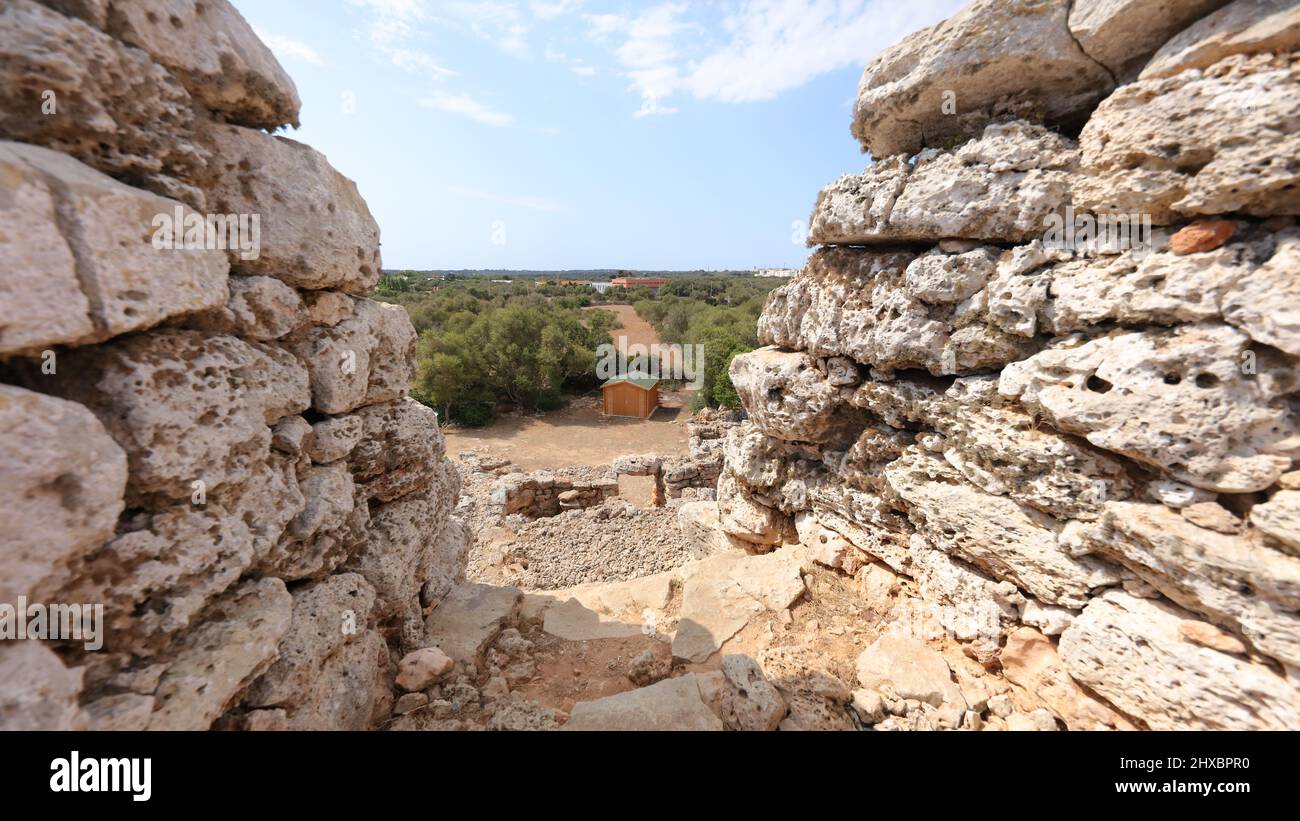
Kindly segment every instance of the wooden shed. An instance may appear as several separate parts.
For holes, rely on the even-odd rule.
[[[602,385],[605,415],[623,417],[648,418],[659,405],[659,380],[652,377],[635,374],[612,378]]]

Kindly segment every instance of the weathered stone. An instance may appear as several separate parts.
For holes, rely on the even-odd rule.
[[[272,434],[271,447],[276,451],[289,456],[297,457],[301,455],[312,434],[312,426],[301,416],[289,416],[272,426]]]
[[[1235,225],[1232,221],[1218,219],[1196,220],[1170,237],[1170,249],[1175,255],[1182,256],[1194,253],[1201,253],[1212,250],[1221,246],[1230,239],[1235,231]]]
[[[1286,230],[1276,236],[1276,250],[1270,258],[1247,276],[1238,277],[1223,296],[1222,311],[1225,320],[1249,334],[1252,339],[1275,347],[1292,356],[1300,357],[1300,306],[1300,279],[1293,275],[1300,263],[1300,231]]]
[[[1184,519],[1200,527],[1227,534],[1239,534],[1245,529],[1244,522],[1221,505],[1216,502],[1202,502],[1187,506],[1180,511]]]
[[[1179,627],[1191,614],[1157,601],[1136,598],[1120,591],[1111,591],[1093,600],[1060,639],[1059,652],[1071,676],[1128,715],[1144,722],[1150,729],[1289,729],[1300,723],[1300,702],[1293,684],[1269,668],[1232,655],[1205,648],[1184,639]]]
[[[1000,366],[1036,350],[1031,340],[989,323],[987,306],[981,308],[929,303],[907,292],[907,270],[918,257],[912,252],[823,247],[812,255],[803,271],[772,294],[759,322],[758,331],[761,342],[818,356],[845,356],[885,374],[907,369],[925,369],[938,376]]]
[[[406,655],[398,665],[397,685],[409,692],[425,690],[437,683],[454,668],[455,662],[441,650],[435,647],[421,649]]]
[[[227,263],[220,251],[157,248],[151,240],[158,216],[171,221],[178,208],[187,216],[194,213],[178,203],[120,183],[61,153],[30,145],[0,141],[0,213],[4,226],[0,241],[0,354],[35,353],[57,344],[81,345],[157,325],[165,319],[221,305],[227,300]]]
[[[290,342],[290,348],[307,369],[310,376],[313,406],[320,413],[335,415],[362,407],[405,397],[414,371],[416,336],[408,315],[400,306],[384,305],[368,300],[358,300],[350,317],[331,327],[312,326]]]
[[[931,629],[926,634],[945,634],[961,642],[968,642],[967,650],[982,658],[990,658],[996,653],[1005,625],[1015,621],[1024,598],[1012,582],[998,581],[933,547],[922,536],[914,535],[910,543],[911,563],[910,570],[924,603],[907,599],[899,609],[903,618],[911,618]]]
[[[728,729],[740,731],[774,731],[785,716],[787,711],[784,701],[776,688],[766,680],[760,667],[751,657],[743,655],[727,655],[722,658],[721,664],[726,683],[721,695],[721,711],[724,724]]]
[[[636,623],[627,623],[616,618],[611,618],[589,608],[573,597],[546,609],[543,618],[543,630],[550,635],[569,641],[583,641],[613,638],[625,638],[643,634],[643,626],[638,619]]]
[[[143,50],[175,76],[196,100],[228,121],[255,128],[273,129],[287,124],[298,128],[299,97],[293,82],[237,10],[226,0],[134,0],[124,3],[114,3],[108,19],[108,31],[123,42]]]
[[[1048,216],[1059,212],[1070,203],[1070,177],[1078,163],[1078,150],[1072,141],[1039,126],[1016,120],[991,124],[976,138],[950,151],[928,150],[921,152],[913,163],[896,156],[874,164],[860,175],[842,177],[822,191],[812,213],[808,244],[857,244],[887,242],[938,240],[953,237],[1009,242],[1026,240],[1043,235]]]
[[[998,388],[1003,396],[1015,397],[1058,430],[1084,436],[1095,446],[1144,462],[1192,485],[1217,492],[1249,492],[1269,487],[1290,465],[1290,458],[1278,453],[1296,430],[1280,397],[1296,389],[1296,375],[1290,363],[1276,360],[1263,350],[1257,358],[1245,333],[1226,326],[1196,325],[1165,331],[1118,333],[1087,341],[1071,337],[1028,359],[1006,366]],[[1248,363],[1256,373],[1242,373]]]
[[[1077,552],[1089,551],[1119,562],[1177,604],[1242,633],[1263,652],[1295,666],[1300,660],[1300,558],[1238,536],[1225,535],[1199,527],[1161,506],[1132,503],[1112,503],[1096,526],[1080,528],[1064,540]]]
[[[225,305],[211,311],[199,314],[187,320],[185,326],[216,334],[227,334],[257,341],[268,341],[282,338],[308,321],[307,312],[298,292],[276,279],[263,276],[234,276],[229,279],[230,296]]]
[[[865,423],[865,414],[847,403],[852,390],[831,385],[826,374],[818,369],[815,360],[806,354],[786,352],[767,347],[734,357],[730,369],[731,380],[754,424],[769,435],[779,438],[817,443],[836,442],[855,436]]]
[[[156,708],[148,728],[155,730],[205,730],[218,718],[245,687],[265,671],[277,658],[278,643],[290,626],[293,600],[281,581],[273,578],[242,584],[222,599],[210,618],[180,639],[175,650],[175,659],[161,680],[156,697]]]
[[[354,415],[361,421],[361,440],[349,456],[347,464],[363,495],[384,502],[395,500],[425,488],[438,476],[444,453],[444,439],[437,426],[437,415],[430,409],[410,399],[365,407]]]
[[[853,543],[837,532],[821,524],[816,515],[810,512],[803,512],[795,516],[795,527],[801,544],[808,548],[810,558],[817,563],[836,569],[842,570],[849,575],[853,575],[870,562],[870,557],[858,549]]]
[[[942,145],[978,132],[992,117],[1003,112],[1033,114],[1054,125],[1078,122],[1116,84],[1108,71],[1084,53],[1072,36],[1067,21],[1071,3],[1066,0],[1027,1],[976,0],[942,23],[915,33],[873,59],[866,67],[860,83],[852,133],[877,159],[898,153],[914,154],[926,146]]]
[[[214,173],[205,185],[209,207],[222,213],[260,214],[260,255],[250,261],[232,254],[231,264],[236,273],[271,275],[295,287],[310,289],[332,288],[359,295],[370,293],[380,274],[379,231],[354,183],[334,170],[320,153],[298,142],[239,127],[219,124],[211,126],[206,136],[214,154],[222,159],[222,173]]]
[[[996,380],[991,378],[959,379],[944,395],[945,401],[934,411],[921,416],[945,435],[940,454],[969,481],[988,493],[1004,496],[1058,518],[1094,518],[1104,501],[1129,498],[1134,488],[1123,463],[1105,453],[1040,425],[1034,418],[1012,407],[997,407]]]
[[[304,502],[303,508],[288,525],[278,545],[261,564],[262,572],[287,580],[322,577],[330,573],[349,557],[364,540],[369,519],[368,506],[359,503],[353,480],[345,465],[336,464],[328,466],[311,466],[298,483]]]
[[[38,641],[0,641],[0,728],[6,731],[21,730],[87,730],[86,717],[82,715],[78,702],[78,695],[82,686],[83,669],[79,668],[68,669],[48,646]]]
[[[1141,79],[1168,77],[1190,69],[1205,69],[1231,55],[1270,52],[1284,53],[1296,50],[1300,45],[1300,8],[1288,0],[1234,0],[1222,8],[1191,25],[1166,42],[1142,70]]]
[[[8,0],[0,9],[0,137],[45,146],[68,154],[109,175],[144,184],[160,192],[174,186],[185,187],[173,177],[191,177],[205,165],[206,154],[193,143],[194,105],[188,93],[165,69],[151,61],[145,53],[129,47],[78,19],[70,18],[28,0]],[[148,220],[133,233],[137,237],[148,237]],[[47,92],[53,92],[54,111],[46,115]],[[201,209],[202,195],[185,201]],[[100,230],[123,229],[104,222]]]
[[[1036,628],[1044,634],[1051,636],[1060,635],[1072,622],[1076,614],[1071,610],[1050,605],[1044,605],[1031,598],[1022,605],[1020,619],[1025,624]]]
[[[1074,181],[1074,204],[1083,211],[1148,214],[1156,224],[1167,225],[1181,218],[1232,213],[1256,215],[1300,214],[1300,131],[1300,100],[1292,91],[1300,81],[1300,57],[1263,55],[1253,57],[1233,56],[1205,69],[1159,79],[1144,80],[1121,87],[1098,108],[1079,137],[1082,156],[1080,174]]]
[[[1259,531],[1295,553],[1300,553],[1300,490],[1282,490],[1275,494],[1266,503],[1255,505],[1250,511],[1250,521]]]
[[[434,646],[440,649],[455,662],[466,665],[480,663],[487,648],[505,626],[517,620],[522,597],[519,589],[478,584],[467,584],[456,588],[442,600],[425,622],[427,639]]]
[[[336,653],[327,659],[312,679],[310,688],[295,711],[288,718],[285,729],[303,731],[337,730],[356,731],[372,729],[376,723],[387,717],[393,704],[389,651],[379,630],[370,629],[346,644]]]
[[[1191,323],[1220,317],[1227,295],[1260,274],[1260,265],[1273,254],[1273,240],[1258,243],[1243,241],[1182,257],[1158,248],[1136,248],[1120,254],[1076,259],[1060,263],[1043,272],[1050,285],[1050,298],[1040,307],[1040,324],[1058,335],[1087,330],[1096,325],[1115,323],[1131,326]],[[1152,243],[1159,246],[1158,235]]]
[[[487,731],[506,731],[510,732],[545,731],[558,729],[559,725],[555,711],[534,702],[512,701],[497,708],[487,726]]]
[[[885,708],[881,696],[875,690],[860,689],[853,691],[852,708],[864,725],[870,725],[879,723],[885,719]]]
[[[1076,0],[1071,4],[1068,22],[1070,31],[1082,50],[1120,79],[1131,77],[1155,51],[1173,36],[1198,19],[1222,6],[1226,0],[1101,0]]]
[[[278,646],[278,658],[249,689],[243,700],[246,705],[254,707],[282,707],[292,713],[309,695],[326,661],[340,651],[344,645],[359,638],[365,630],[375,596],[372,587],[358,574],[340,574],[294,591],[290,623]]]
[[[723,729],[722,722],[705,704],[695,676],[687,675],[679,678],[669,679],[650,686],[596,700],[576,704],[564,729],[570,731],[656,731],[671,730],[694,731],[719,731]]]
[[[1206,622],[1196,621],[1183,621],[1179,626],[1179,632],[1183,637],[1196,644],[1221,652],[1244,656],[1248,654],[1248,649],[1242,641],[1234,636]]]
[[[719,523],[723,531],[734,538],[755,546],[755,550],[780,544],[786,529],[786,521],[781,513],[754,500],[744,487],[738,483],[730,472],[724,472],[719,481],[718,492]]]
[[[915,699],[937,708],[945,707],[965,712],[967,705],[959,687],[952,679],[951,670],[941,654],[920,641],[906,636],[887,634],[880,637],[859,656],[857,662],[857,679],[862,686],[900,699]]]
[[[84,710],[90,730],[97,732],[132,732],[147,730],[155,705],[155,698],[151,695],[144,695],[132,693],[125,693],[106,696],[87,703]]]
[[[105,603],[105,647],[109,650],[150,656],[173,635],[187,628],[214,597],[222,594],[272,549],[286,526],[304,504],[290,462],[272,454],[266,462],[254,462],[248,480],[210,490],[203,506],[181,501],[152,513],[140,512],[122,521],[118,537],[86,555],[66,584],[51,596],[60,601],[95,601]]]
[[[1059,548],[1053,524],[1043,515],[1004,498],[985,494],[961,481],[942,459],[916,454],[892,464],[885,472],[891,491],[906,504],[909,518],[930,543],[971,563],[999,579],[1010,580],[1042,601],[1069,607],[1080,607],[1087,602],[1090,589],[1119,580],[1096,563],[1072,558]]]
[[[720,649],[756,615],[766,610],[781,611],[795,603],[805,591],[801,573],[803,559],[795,548],[787,547],[766,555],[751,556],[740,553],[724,553],[682,567],[683,585],[681,611],[672,644],[673,657],[702,663]]]
[[[93,415],[80,405],[6,385],[0,385],[0,508],[6,512],[0,519],[0,602],[14,603],[19,596],[44,596],[52,588],[57,588],[77,559],[112,538],[122,508],[127,474],[126,457]]]
[[[458,494],[458,482],[446,480],[434,482],[424,489],[398,500],[372,509],[365,539],[343,566],[361,574],[375,587],[378,596],[377,617],[384,618],[397,614],[413,616],[420,612],[419,592],[431,570],[437,566],[436,542]],[[454,471],[444,459],[436,468]]]
[[[220,485],[245,481],[257,461],[265,458],[271,442],[270,424],[307,409],[307,378],[293,357],[276,348],[227,337],[206,337],[195,331],[160,330],[119,340],[96,348],[70,351],[60,357],[57,375],[48,377],[50,391],[85,404],[95,413],[128,456],[130,467],[129,498],[157,496],[175,500],[189,498],[201,487],[209,493]]]
[[[307,445],[306,452],[313,462],[319,464],[330,464],[348,457],[360,442],[364,434],[364,425],[362,419],[354,415],[326,419],[312,425],[312,436]]]
[[[1134,729],[1131,723],[1108,705],[1088,693],[1072,679],[1058,656],[1055,645],[1041,633],[1026,626],[1011,633],[999,657],[1006,678],[1031,693],[1047,705],[1049,710],[1072,730]]]

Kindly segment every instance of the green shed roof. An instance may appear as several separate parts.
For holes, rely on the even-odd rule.
[[[621,376],[615,377],[603,383],[602,388],[613,385],[623,383],[628,383],[636,386],[644,390],[650,390],[654,388],[659,384],[660,380],[643,374],[635,373],[631,373]]]

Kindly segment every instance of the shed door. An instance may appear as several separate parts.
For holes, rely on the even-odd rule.
[[[618,416],[629,416],[633,417],[640,416],[640,402],[642,391],[631,385],[623,384],[611,387],[611,396],[612,414]]]

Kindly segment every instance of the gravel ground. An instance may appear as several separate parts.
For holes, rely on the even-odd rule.
[[[495,460],[479,461],[475,453],[463,454],[459,462],[465,479],[458,514],[468,523],[476,538],[468,558],[467,577],[472,581],[501,585],[508,584],[531,590],[549,590],[590,582],[634,579],[673,569],[695,558],[690,545],[677,524],[677,501],[663,508],[640,509],[619,498],[610,499],[602,506],[530,521],[516,515],[502,523],[486,513],[489,490],[500,474],[510,472],[512,468]],[[553,471],[554,475],[589,481],[608,474],[605,468],[579,466]]]

